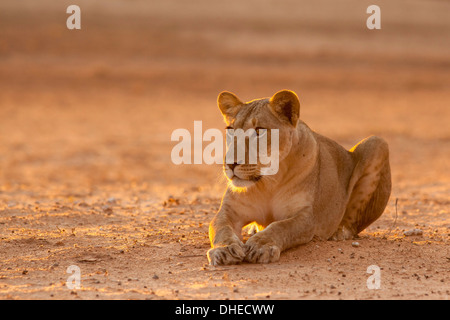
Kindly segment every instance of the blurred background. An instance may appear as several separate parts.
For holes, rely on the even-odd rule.
[[[0,181],[4,188],[24,185],[49,188],[95,187],[103,183],[110,185],[136,182],[159,186],[171,186],[220,183],[220,168],[203,165],[175,166],[170,162],[171,132],[179,127],[193,131],[193,120],[202,120],[204,130],[209,127],[222,128],[223,123],[216,106],[216,97],[221,90],[233,91],[244,101],[270,96],[280,89],[291,89],[298,93],[301,101],[301,117],[315,130],[350,147],[369,134],[384,136],[391,145],[394,178],[396,182],[429,183],[449,177],[441,175],[448,166],[450,131],[449,127],[450,41],[449,3],[445,1],[376,1],[381,9],[381,30],[368,30],[366,25],[368,1],[299,1],[295,0],[221,1],[142,1],[138,0],[76,1],[81,10],[81,30],[68,30],[66,9],[74,1],[0,1]]]
[[[449,146],[450,23],[448,17],[450,5],[447,1],[376,1],[381,9],[381,30],[369,30],[366,26],[368,1],[299,1],[295,0],[221,1],[143,1],[138,0],[76,1],[81,10],[81,30],[68,30],[66,9],[73,1],[1,1],[0,11],[0,181],[4,184],[87,186],[134,181],[171,185],[205,183],[205,174],[217,183],[217,169],[206,166],[174,166],[170,160],[170,133],[177,128],[193,129],[193,120],[202,120],[204,129],[210,127],[223,128],[223,123],[216,106],[216,97],[221,90],[233,91],[244,101],[270,96],[280,89],[291,89],[298,93],[302,104],[301,116],[313,129],[350,147],[368,134],[384,136],[392,145],[393,166],[401,163],[401,170],[423,164],[435,144],[433,165],[422,166],[416,173],[418,179],[440,171]],[[394,177],[399,179],[411,171],[394,171]]]
[[[229,275],[214,281],[201,265],[206,262],[205,252],[209,248],[208,224],[218,208],[226,183],[219,165],[174,165],[171,161],[171,132],[180,127],[193,131],[194,120],[203,120],[203,129],[225,127],[215,101],[222,90],[232,91],[244,101],[271,96],[280,89],[294,90],[301,100],[301,117],[311,128],[349,148],[368,135],[377,134],[389,142],[393,184],[392,195],[384,216],[368,229],[370,237],[361,241],[357,255],[367,257],[389,270],[405,265],[411,275],[398,282],[394,275],[388,289],[379,293],[384,297],[398,297],[409,290],[410,297],[442,297],[448,262],[445,251],[449,235],[450,170],[450,1],[441,0],[337,0],[244,0],[176,0],[38,0],[4,1],[0,2],[0,187],[1,297],[78,298],[65,287],[67,264],[82,266],[84,297],[167,298],[205,298],[322,297],[316,288],[330,293],[328,284],[333,282],[342,298],[373,298],[366,288],[366,265],[351,256],[339,263],[342,270],[357,270],[344,280],[336,269],[328,272],[323,266],[335,244],[308,245],[283,255],[283,263],[262,268],[245,266],[238,292],[222,283]],[[381,8],[381,31],[366,28],[367,8],[374,3]],[[74,3],[81,8],[81,30],[68,30],[66,8]],[[427,246],[404,239],[403,229],[423,228]],[[303,271],[310,281],[290,277],[284,266],[297,274],[298,258],[306,263]],[[425,262],[435,277],[418,283],[415,276],[424,272]],[[284,276],[285,289],[270,280]],[[415,252],[413,260],[398,251]],[[381,240],[384,248],[369,244]],[[188,252],[191,259],[177,259]]]

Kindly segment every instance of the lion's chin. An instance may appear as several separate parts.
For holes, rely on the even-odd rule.
[[[230,185],[232,186],[235,191],[246,191],[244,190],[253,187],[261,178],[260,176],[258,177],[253,178],[249,179],[242,179],[234,175],[231,179],[229,178]]]

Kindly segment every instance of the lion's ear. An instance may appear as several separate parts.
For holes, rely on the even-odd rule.
[[[275,115],[282,120],[286,121],[295,127],[297,124],[299,117],[300,107],[300,103],[297,95],[293,91],[285,90],[281,90],[274,95],[270,100],[270,106]]]
[[[239,107],[243,104],[233,93],[225,91],[224,91],[219,94],[217,102],[220,110],[226,122],[229,123],[229,118],[233,117],[238,113],[236,112],[240,109]]]

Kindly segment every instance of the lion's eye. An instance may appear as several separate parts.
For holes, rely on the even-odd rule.
[[[226,136],[227,144],[231,143],[233,141],[234,133],[234,128],[230,126],[227,126],[225,132],[226,130]]]
[[[267,131],[267,129],[260,127],[256,127],[255,130],[257,135],[259,136],[264,135]]]

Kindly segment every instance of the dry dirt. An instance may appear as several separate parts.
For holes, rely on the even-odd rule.
[[[449,3],[444,1],[376,1],[382,9],[382,29],[370,31],[365,27],[367,1],[316,1],[312,2],[255,0],[247,1],[76,1],[82,11],[82,30],[70,31],[66,27],[68,1],[0,1],[0,299],[448,299],[450,292],[450,173],[450,78]],[[170,140],[171,131],[181,127],[193,131],[193,120],[203,120],[203,128],[224,128],[215,100],[221,90],[233,91],[245,100],[269,96],[284,87],[298,92],[302,103],[301,116],[312,128],[349,148],[371,133],[384,137],[390,144],[393,185],[392,195],[383,217],[361,233],[357,248],[350,242],[315,241],[283,253],[279,262],[265,265],[245,264],[215,268],[207,266],[208,225],[218,208],[225,185],[220,166],[171,164],[170,153],[175,143]],[[77,265],[81,273],[81,289],[71,290],[66,287],[67,267]],[[370,264],[381,267],[381,289],[369,290],[366,284]],[[407,236],[403,232],[419,228],[423,234]]]

